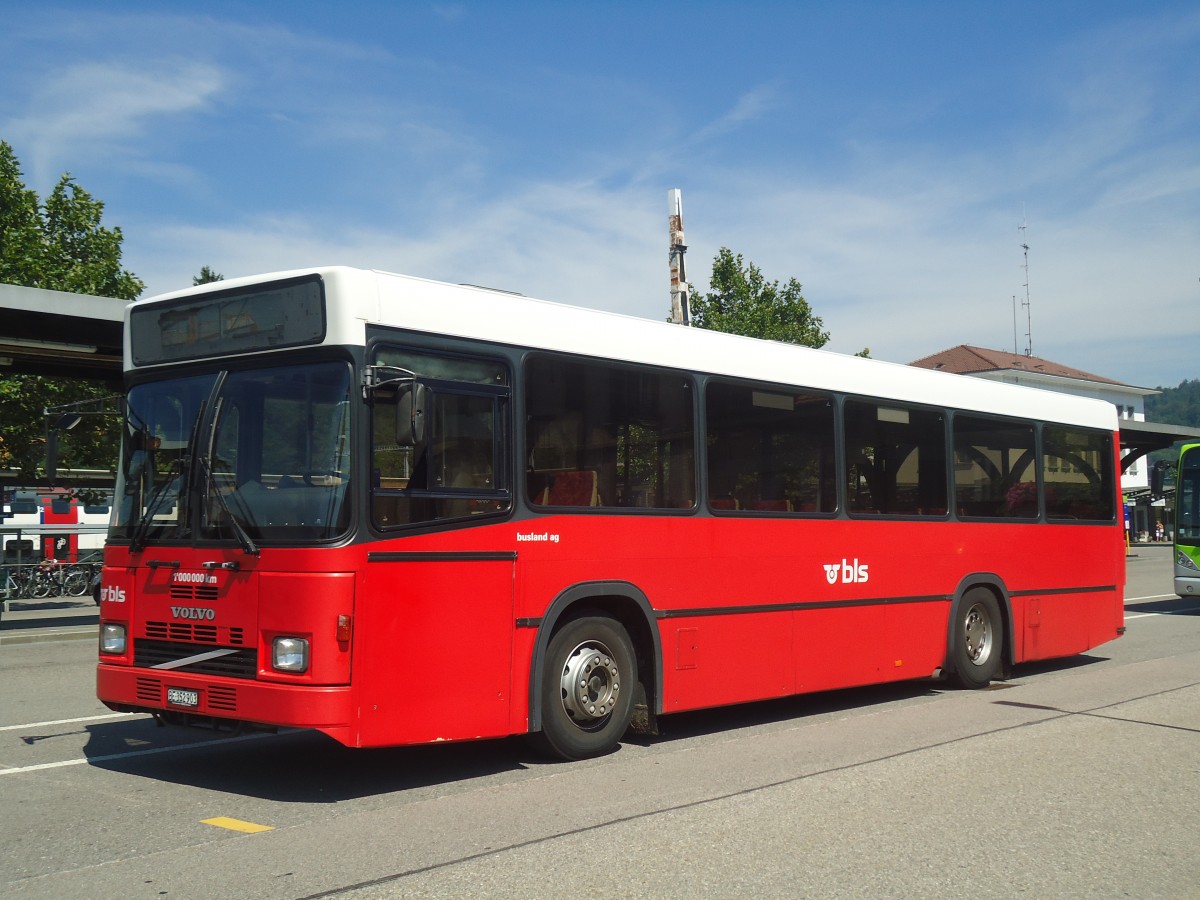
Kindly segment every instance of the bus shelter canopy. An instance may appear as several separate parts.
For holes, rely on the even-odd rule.
[[[1120,445],[1125,454],[1122,459],[1122,470],[1126,469],[1140,458],[1156,450],[1164,449],[1179,441],[1191,440],[1200,441],[1200,429],[1172,424],[1122,419],[1120,423]]]
[[[118,385],[121,380],[124,300],[4,284],[0,286],[0,372],[109,381]]]

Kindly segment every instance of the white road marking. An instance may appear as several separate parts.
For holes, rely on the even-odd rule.
[[[163,747],[83,758],[77,758],[47,763],[4,769],[0,769],[0,776],[12,775],[65,767],[91,764],[147,755],[242,742],[276,736],[270,733],[257,733],[226,738],[180,745]]]
[[[129,717],[138,714],[132,713],[119,712],[107,714],[39,722],[4,726],[0,726],[0,732],[7,731],[27,730],[74,723],[106,720],[116,718]]]

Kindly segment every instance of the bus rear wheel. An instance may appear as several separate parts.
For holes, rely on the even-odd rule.
[[[953,623],[953,647],[955,675],[959,684],[968,689],[984,688],[1000,673],[1003,645],[1003,631],[998,603],[994,595],[986,589],[976,588],[966,591]]]
[[[533,739],[545,752],[566,760],[576,760],[602,755],[615,749],[630,724],[638,675],[633,645],[624,627],[614,620],[601,617],[586,617],[570,621],[552,637],[547,650],[541,685],[542,729]]]

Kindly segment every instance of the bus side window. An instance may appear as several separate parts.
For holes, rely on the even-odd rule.
[[[953,423],[955,500],[958,514],[968,518],[1036,518],[1039,513],[1034,429],[1032,423],[1011,422],[975,416],[956,415]]]
[[[863,514],[943,516],[947,513],[945,418],[941,411],[848,399],[844,409],[848,509]]]
[[[833,398],[785,387],[767,389],[751,385],[731,384],[713,381],[706,386],[708,489],[710,507],[717,510],[773,512],[828,513],[836,511],[835,438]]]
[[[595,494],[586,488],[591,475],[569,476],[563,482],[577,480],[585,486],[581,491],[560,489],[556,496],[569,499],[571,507],[591,505],[667,509],[691,509],[695,503],[694,424],[690,381],[679,374],[643,366],[590,362],[532,353],[526,364],[526,479],[530,503],[554,505],[556,475],[567,472],[595,472]]]
[[[1068,427],[1046,425],[1042,432],[1046,512],[1049,519],[1111,521],[1115,518],[1114,499],[1114,467],[1111,434]]]

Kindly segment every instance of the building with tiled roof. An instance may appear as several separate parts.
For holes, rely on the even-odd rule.
[[[910,365],[958,374],[1007,376],[997,380],[1011,381],[1025,375],[1025,382],[1045,382],[1042,376],[1108,385],[1121,385],[1116,381],[1038,357],[966,345],[959,345],[939,353],[916,361]],[[1144,396],[1155,391],[1138,388],[1130,388]]]
[[[1144,398],[1159,391],[1130,385],[1039,357],[967,345],[960,345],[909,363],[914,366],[1084,396],[1099,398],[1114,403],[1122,419],[1144,420]]]

